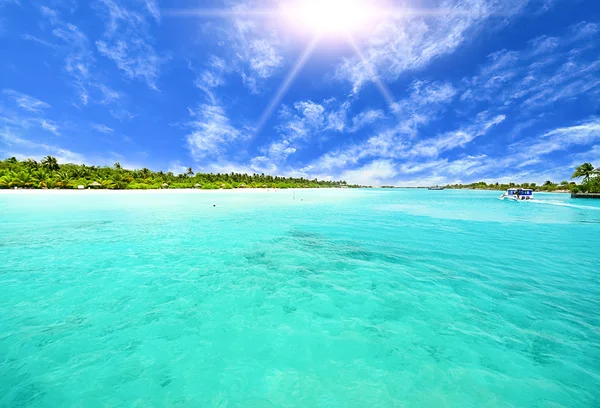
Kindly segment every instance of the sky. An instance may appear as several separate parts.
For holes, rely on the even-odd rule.
[[[119,161],[123,167],[182,172],[189,166],[197,172],[240,172],[338,180],[367,185],[416,186],[463,182],[536,182],[568,180],[575,166],[588,161],[600,167],[600,2],[594,0],[413,0],[401,1],[351,0],[342,7],[339,0],[272,1],[60,0],[0,0],[0,158],[58,157],[59,162],[111,165]]]

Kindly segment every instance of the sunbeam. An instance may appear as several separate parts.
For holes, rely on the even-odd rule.
[[[479,16],[481,12],[445,8],[427,9],[382,6],[379,0],[284,0],[269,8],[228,8],[162,9],[162,15],[174,17],[213,18],[239,18],[272,19],[288,29],[299,28],[312,32],[313,38],[284,80],[262,114],[255,129],[255,135],[260,133],[280,103],[313,52],[319,40],[329,38],[347,40],[363,63],[367,72],[391,110],[394,111],[395,100],[391,92],[378,76],[377,72],[360,48],[355,38],[369,32],[381,22],[399,20],[415,17],[434,18],[447,18],[455,16]]]
[[[390,90],[380,79],[377,74],[374,67],[370,63],[366,58],[364,54],[356,42],[353,38],[351,34],[347,33],[347,38],[348,42],[353,48],[365,66],[365,68],[369,71],[369,75],[388,104],[389,108],[393,111],[393,106],[395,102]]]
[[[320,36],[315,36],[305,49],[303,53],[285,79],[282,83],[263,113],[256,127],[255,134],[256,136],[261,131],[277,106],[278,106],[297,76],[300,71],[304,66],[311,55],[320,39]]]

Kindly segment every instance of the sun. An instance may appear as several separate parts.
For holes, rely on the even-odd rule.
[[[325,36],[341,36],[358,33],[366,30],[373,22],[379,13],[373,3],[367,0],[296,0],[287,2],[282,5],[283,14],[287,17],[288,22],[296,28],[309,31],[315,34]]]

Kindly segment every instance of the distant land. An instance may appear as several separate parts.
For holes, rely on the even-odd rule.
[[[22,188],[27,189],[75,189],[79,188],[112,189],[162,189],[175,188],[218,189],[265,188],[371,188],[371,186],[349,184],[345,181],[336,181],[274,176],[262,174],[222,173],[195,173],[190,166],[185,173],[176,175],[171,172],[153,171],[146,168],[132,170],[123,168],[118,162],[111,166],[103,167],[73,164],[60,164],[53,156],[47,156],[39,162],[33,159],[17,160],[14,156],[0,162],[0,189]],[[540,192],[572,193],[584,197],[594,197],[600,193],[600,169],[595,169],[589,162],[576,167],[571,179],[583,178],[580,184],[566,180],[556,183],[549,180],[540,185],[533,183],[487,183],[483,181],[467,184],[449,184],[442,187],[447,189],[497,190],[504,191],[510,188],[525,188]],[[407,187],[384,185],[379,188],[427,188],[427,186],[415,187]]]
[[[126,189],[167,189],[171,188],[184,189],[203,189],[208,190],[221,189],[254,188],[357,188],[362,186],[348,184],[344,181],[328,181],[312,179],[271,176],[263,174],[219,173],[215,174],[205,173],[195,173],[190,166],[185,173],[176,175],[170,172],[165,173],[161,171],[155,172],[145,168],[133,170],[125,169],[117,162],[111,167],[105,167],[71,164],[59,164],[56,158],[51,156],[47,156],[39,162],[33,159],[20,161],[13,157],[0,161],[0,189],[76,189],[80,188],[121,190]]]
[[[576,168],[571,179],[583,178],[582,183],[578,185],[576,182],[564,180],[559,183],[556,183],[549,180],[540,185],[536,183],[516,183],[512,182],[508,183],[487,183],[483,181],[467,184],[449,184],[442,187],[448,189],[496,190],[504,191],[510,188],[520,188],[531,189],[536,192],[572,193],[574,197],[586,197],[595,198],[600,192],[600,168],[596,169],[589,163],[584,163]],[[411,187],[381,186],[381,188],[427,188],[427,186]]]

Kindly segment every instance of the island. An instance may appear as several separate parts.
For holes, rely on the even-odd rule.
[[[463,189],[486,190],[507,190],[511,188],[519,188],[530,189],[536,192],[546,192],[571,193],[571,197],[576,198],[600,198],[600,168],[595,169],[591,163],[584,163],[576,168],[570,179],[584,178],[580,185],[572,181],[563,181],[557,184],[549,180],[540,185],[533,183],[487,183],[483,181],[469,184],[450,184],[445,187],[448,189]]]
[[[33,159],[17,160],[14,156],[0,162],[0,189],[109,189],[114,190],[135,189],[139,190],[154,189],[198,189],[211,190],[218,189],[273,188],[285,189],[290,188],[356,188],[361,186],[349,184],[345,181],[309,180],[305,178],[280,177],[262,174],[219,173],[215,174],[207,173],[195,173],[190,166],[185,173],[176,175],[171,172],[152,171],[147,168],[133,170],[125,169],[118,162],[111,166],[103,167],[73,164],[59,164],[56,158],[51,156],[47,156],[39,162]]]

